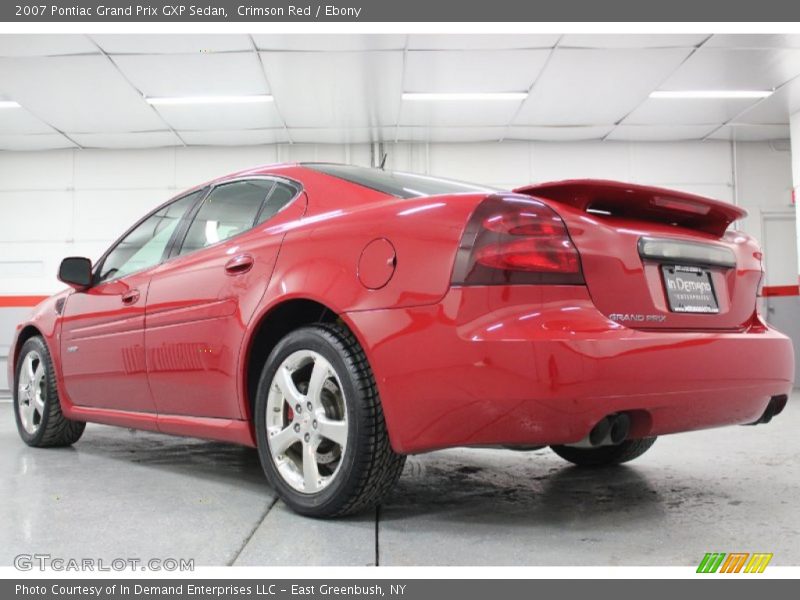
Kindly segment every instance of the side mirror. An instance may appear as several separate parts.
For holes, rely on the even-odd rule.
[[[82,257],[68,257],[63,259],[60,265],[58,275],[58,279],[79,291],[87,288],[91,285],[92,279],[92,267],[90,259]]]

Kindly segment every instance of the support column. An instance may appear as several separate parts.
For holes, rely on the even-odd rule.
[[[791,153],[792,179],[792,199],[795,206],[800,199],[800,112],[790,115],[790,131]],[[797,236],[796,240],[800,241],[800,212],[796,212],[795,221]],[[800,243],[798,244],[798,265],[800,265]],[[798,273],[798,283],[800,283],[800,273]]]

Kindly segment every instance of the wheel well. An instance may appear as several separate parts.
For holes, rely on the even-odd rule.
[[[15,346],[12,358],[13,362],[13,368],[16,369],[16,362],[19,355],[19,352],[26,341],[31,338],[37,336],[41,336],[41,332],[33,325],[26,325],[20,332],[17,338],[16,346]],[[14,373],[16,373],[15,369]]]
[[[247,362],[246,377],[246,386],[250,415],[253,415],[253,405],[262,368],[272,350],[282,338],[290,332],[300,327],[316,323],[331,323],[337,321],[338,315],[327,307],[315,301],[303,299],[296,299],[287,301],[277,306],[265,315],[257,325],[257,329],[250,346]]]

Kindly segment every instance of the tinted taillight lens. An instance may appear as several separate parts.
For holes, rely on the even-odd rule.
[[[570,238],[563,221],[552,209],[538,200],[526,198],[490,196],[481,203],[472,215],[461,240],[454,270],[453,283],[459,285],[558,284],[584,284],[579,255]]]

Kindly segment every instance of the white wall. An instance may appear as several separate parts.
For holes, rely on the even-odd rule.
[[[276,161],[323,160],[370,164],[370,148],[365,145],[296,145],[286,146],[187,148],[115,151],[109,150],[70,150],[26,153],[0,153],[0,295],[45,294],[60,288],[53,274],[61,257],[72,254],[97,257],[113,239],[142,214],[184,188],[234,170]],[[391,167],[509,187],[526,183],[574,177],[601,177],[674,187],[732,202],[736,200],[751,211],[751,217],[740,224],[747,231],[760,236],[760,210],[787,210],[791,201],[791,164],[789,151],[776,149],[767,143],[737,143],[735,159],[732,145],[726,142],[646,143],[558,143],[510,142],[487,144],[402,144],[385,146]]]
[[[70,150],[22,153],[0,152],[0,296],[49,294],[62,288],[54,276],[60,259],[68,254],[96,257],[138,217],[181,190],[230,171],[272,162],[314,160],[370,164],[370,146],[362,145],[288,145],[241,147],[173,148],[142,150]],[[383,147],[389,156],[387,167],[510,187],[532,182],[577,177],[611,178],[672,187],[732,202],[736,200],[751,211],[751,218],[740,224],[745,230],[759,237],[761,210],[787,210],[791,195],[791,164],[789,152],[766,143],[712,142],[651,143],[597,142],[575,143],[512,142],[472,144],[390,144]],[[0,323],[0,356],[5,356],[10,331]],[[0,360],[0,389],[5,387],[5,367]]]

